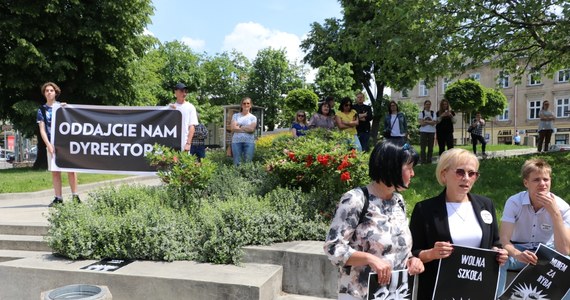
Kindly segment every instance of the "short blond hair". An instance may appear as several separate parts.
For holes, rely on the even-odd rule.
[[[446,186],[443,180],[442,171],[448,170],[453,168],[463,163],[470,162],[475,162],[476,168],[479,169],[479,161],[475,155],[471,152],[467,150],[459,148],[453,148],[446,151],[440,156],[435,172],[436,177],[438,182],[441,186]]]
[[[550,177],[552,170],[552,169],[550,165],[544,160],[540,158],[532,158],[534,159],[530,159],[526,160],[521,169],[521,175],[523,179],[528,179],[531,173],[532,173],[536,171],[547,173]]]

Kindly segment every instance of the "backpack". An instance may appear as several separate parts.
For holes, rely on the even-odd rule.
[[[432,120],[434,119],[434,111],[430,110],[430,112]],[[422,118],[425,118],[425,110],[422,110]]]

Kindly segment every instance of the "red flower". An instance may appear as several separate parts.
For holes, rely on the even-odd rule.
[[[317,154],[317,160],[321,165],[326,166],[327,166],[329,162],[330,156],[329,154],[323,155],[319,154],[318,156]]]
[[[178,163],[179,161],[178,157],[177,156],[173,156],[173,159],[174,163]]]
[[[350,173],[348,171],[344,171],[346,172],[343,172],[340,176],[341,181],[345,182],[350,180],[351,179],[350,177]]]
[[[349,163],[348,158],[349,157],[345,156],[342,161],[340,165],[338,166],[337,170],[341,171],[342,170],[345,168],[350,166],[350,161]]]
[[[288,153],[288,157],[293,161],[297,161],[296,156],[295,158],[295,153],[291,151],[289,152]]]
[[[356,149],[352,149],[351,151],[350,158],[356,158]]]

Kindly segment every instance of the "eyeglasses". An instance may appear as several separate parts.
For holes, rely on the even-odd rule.
[[[305,115],[297,115],[297,117],[305,117]]]
[[[457,169],[456,168],[455,173],[458,178],[464,178],[466,174],[470,178],[478,178],[480,174],[479,172],[473,171],[467,171],[463,169]]]

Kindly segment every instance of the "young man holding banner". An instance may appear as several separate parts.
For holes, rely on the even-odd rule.
[[[193,135],[194,137],[195,127],[199,124],[198,122],[196,108],[190,103],[186,101],[186,97],[188,92],[185,84],[181,83],[177,83],[174,88],[175,98],[176,96],[176,102],[170,105],[170,107],[181,111],[182,115],[182,137],[181,150],[188,152],[190,151]]]
[[[499,282],[499,292],[503,291],[505,287],[507,270],[520,270],[528,264],[536,265],[537,261],[536,250],[540,244],[544,244],[566,256],[570,253],[570,205],[559,197],[550,192],[552,167],[542,159],[536,158],[527,160],[524,164],[521,171],[524,184],[527,190],[511,196],[505,204],[500,231],[500,236],[503,247],[509,252],[509,258],[506,264],[502,266]],[[570,299],[567,295],[564,299]]]
[[[46,98],[46,103],[39,108],[37,112],[37,124],[38,122],[41,137],[47,148],[48,164],[48,168],[52,173],[52,180],[55,196],[53,202],[48,206],[52,207],[56,204],[63,203],[62,190],[62,179],[60,171],[52,171],[51,168],[51,160],[54,159],[56,150],[54,146],[51,142],[51,132],[52,112],[53,106],[65,105],[55,100],[61,94],[61,90],[54,82],[48,82],[42,85],[41,89],[42,95]],[[77,176],[75,172],[68,172],[68,179],[72,194],[72,199],[77,202],[80,202],[80,198],[77,194]]]

